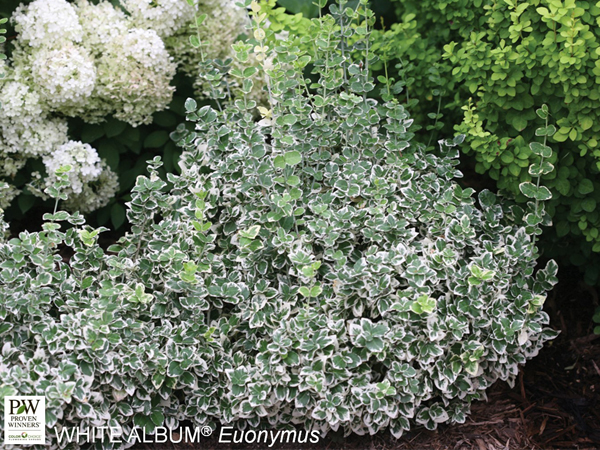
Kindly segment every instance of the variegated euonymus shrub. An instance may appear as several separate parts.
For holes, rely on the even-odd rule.
[[[535,272],[536,248],[531,236],[540,230],[534,217],[526,227],[518,208],[504,211],[501,201],[486,190],[474,199],[473,190],[458,186],[456,141],[440,142],[440,155],[424,151],[424,146],[411,141],[409,114],[395,100],[379,103],[366,96],[374,87],[369,75],[368,30],[359,14],[370,20],[369,11],[332,8],[331,14],[315,22],[314,51],[298,55],[293,36],[271,49],[262,44],[267,32],[258,6],[253,4],[255,44],[236,46],[241,61],[253,47],[267,77],[271,109],[263,109],[260,122],[253,120],[254,101],[242,98],[220,111],[187,101],[188,118],[197,124],[194,133],[175,133],[185,146],[181,175],[158,176],[159,159],[149,162],[150,177],[138,177],[127,214],[133,230],[105,252],[97,243],[100,230],[87,227],[80,216],[59,212],[48,216],[42,232],[25,232],[0,244],[0,396],[17,393],[47,395],[47,433],[58,448],[53,427],[101,425],[122,426],[127,435],[133,426],[174,426],[186,419],[198,424],[234,423],[238,427],[284,427],[294,425],[324,431],[341,428],[344,432],[373,433],[388,428],[396,437],[416,423],[433,429],[441,422],[463,422],[471,404],[497,379],[513,381],[519,366],[556,334],[544,326],[549,318],[541,309],[547,291],[556,283],[556,263]],[[251,92],[253,69],[238,73],[243,90]],[[50,194],[58,198],[69,177],[61,174]],[[363,64],[349,63],[350,40],[355,54],[364,54]],[[312,82],[303,76],[309,63],[315,68]],[[74,254],[66,261],[60,254],[67,246]]]

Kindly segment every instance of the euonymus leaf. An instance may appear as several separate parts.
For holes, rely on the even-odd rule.
[[[537,186],[530,182],[524,182],[519,185],[520,190],[526,197],[542,201],[545,200],[549,200],[552,196],[551,192],[544,186]]]
[[[542,144],[538,142],[531,142],[530,144],[530,148],[533,153],[537,155],[541,156],[545,158],[548,158],[552,156],[552,148],[548,146]]]
[[[302,160],[302,156],[301,155],[298,151],[291,151],[286,153],[285,153],[284,157],[285,161],[286,164],[292,166],[299,164]]]

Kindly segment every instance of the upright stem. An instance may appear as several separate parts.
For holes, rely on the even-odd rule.
[[[346,85],[348,81],[347,78],[345,60],[345,38],[344,34],[345,34],[344,26],[343,7],[346,2],[340,2],[341,7],[340,12],[340,27],[341,37],[340,42],[343,61],[342,59],[343,80]]]
[[[388,96],[392,95],[391,94],[390,89],[390,83],[389,79],[388,70],[387,61],[384,61],[384,66],[386,82],[387,92]]]
[[[536,196],[535,203],[535,214],[537,217],[538,213],[539,200]],[[541,180],[541,173],[537,178],[536,186],[536,190],[539,191],[539,188]],[[535,246],[537,235],[534,233],[532,241],[533,245],[534,249],[536,247]],[[542,166],[544,161],[544,157],[542,153],[540,161],[540,169]],[[547,136],[545,133],[544,138],[544,140],[543,145],[546,146],[547,142]],[[548,126],[548,115],[546,115],[545,124],[546,129]]]
[[[431,141],[435,132],[435,128],[437,124],[441,108],[441,92],[440,95],[438,97],[438,104],[435,121],[434,122],[434,129],[433,129],[428,142],[427,146],[428,148],[431,143]]]
[[[368,30],[368,16],[366,8],[365,11],[365,25],[366,35],[365,33],[366,39],[366,46],[365,67],[366,73],[368,76],[369,68],[369,40],[370,36]]]
[[[364,66],[365,70],[365,77],[368,77],[369,73],[369,38],[370,38],[368,30],[368,18],[367,11],[365,8],[365,43],[366,47],[365,54],[365,62]],[[363,99],[366,103],[366,92],[364,92],[363,95]]]

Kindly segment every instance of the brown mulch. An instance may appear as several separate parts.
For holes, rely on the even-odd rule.
[[[551,317],[551,326],[562,333],[522,369],[513,389],[503,382],[497,382],[488,392],[488,401],[473,403],[471,414],[463,425],[441,426],[435,432],[417,428],[396,441],[385,432],[374,436],[352,436],[345,438],[331,433],[318,444],[274,445],[272,449],[291,450],[323,449],[332,450],[531,450],[561,449],[600,450],[600,337],[592,333],[591,317],[598,300],[596,289],[582,284],[577,270],[561,269],[559,284],[549,296],[545,309]],[[219,444],[217,432],[197,444],[142,444],[135,446],[134,450],[228,450],[232,449],[263,450],[267,445]]]

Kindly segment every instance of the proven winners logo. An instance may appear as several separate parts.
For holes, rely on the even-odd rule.
[[[4,444],[45,444],[45,397],[41,396],[6,396],[4,399]]]

